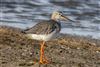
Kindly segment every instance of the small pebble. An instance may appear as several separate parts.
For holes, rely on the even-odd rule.
[[[76,49],[81,49],[79,47]]]
[[[96,53],[100,53],[99,51],[96,51]]]
[[[67,47],[67,49],[70,49],[70,47]]]
[[[33,53],[30,53],[31,56]]]

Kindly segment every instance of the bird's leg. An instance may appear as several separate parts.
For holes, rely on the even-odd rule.
[[[40,63],[43,64],[49,63],[48,62],[44,55],[44,49],[45,41],[43,41],[41,45],[40,54]]]

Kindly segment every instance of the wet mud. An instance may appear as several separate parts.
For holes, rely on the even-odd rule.
[[[24,34],[21,29],[11,27],[1,26],[0,27],[0,67],[100,67],[100,40],[90,38],[79,36],[75,36],[64,34],[60,34],[59,37],[50,41],[46,42],[45,47],[45,55],[48,60],[51,63],[45,64],[41,64],[39,63],[40,51],[40,45],[41,41],[32,40],[25,37]]]

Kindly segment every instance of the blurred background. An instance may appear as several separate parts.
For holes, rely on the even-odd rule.
[[[67,16],[71,19],[75,21],[80,21],[78,22],[71,22],[67,21],[67,23],[62,23],[62,28],[61,33],[69,34],[74,35],[86,36],[91,37],[98,39],[100,39],[100,0],[0,0],[0,25],[4,25],[16,27],[24,29],[29,28],[33,26],[38,22],[44,20],[49,20],[52,12],[55,11],[61,11]],[[62,22],[64,22],[63,20]]]

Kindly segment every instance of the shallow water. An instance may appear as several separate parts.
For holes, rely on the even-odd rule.
[[[24,29],[29,28],[33,26],[38,22],[42,20],[49,20],[50,18],[51,13],[54,11],[63,11],[63,13],[71,19],[75,21],[77,22],[73,22],[67,21],[67,23],[62,23],[62,28],[61,33],[65,33],[75,35],[73,34],[78,35],[88,36],[98,39],[100,39],[100,0],[15,0],[17,1],[13,0],[1,0],[0,5],[0,25],[6,25],[10,26],[17,27]],[[64,22],[66,21],[61,21]]]

